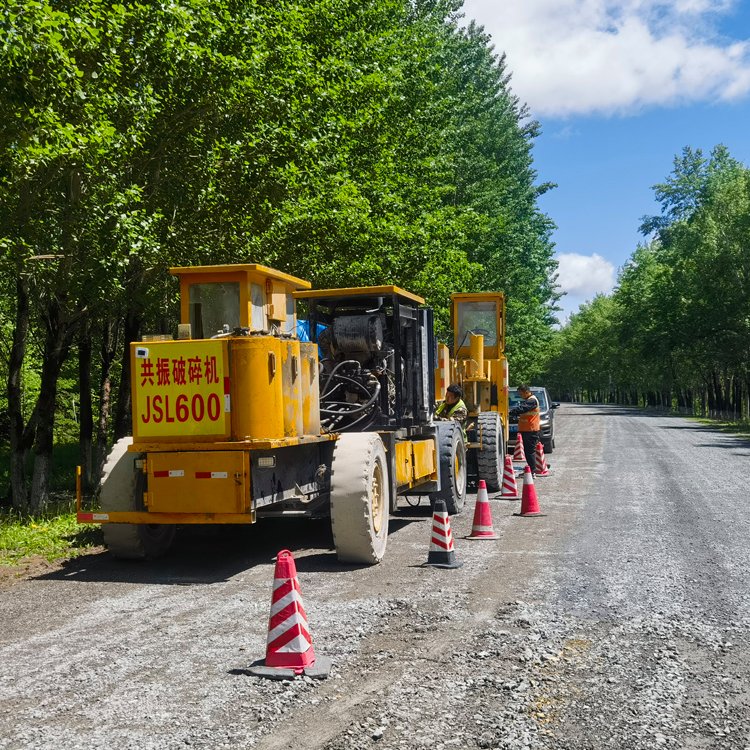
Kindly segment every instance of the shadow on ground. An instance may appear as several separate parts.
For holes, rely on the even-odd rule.
[[[59,569],[34,576],[31,580],[62,580],[80,582],[107,582],[161,585],[188,585],[220,583],[257,566],[272,564],[279,550],[288,549],[294,553],[297,569],[302,572],[343,572],[366,566],[340,564],[335,552],[329,519],[266,519],[252,526],[180,526],[173,547],[165,557],[148,561],[114,559],[106,550],[84,555],[64,562]],[[415,522],[422,522],[431,517],[429,502],[415,508],[406,507],[390,518],[389,534],[393,535]]]

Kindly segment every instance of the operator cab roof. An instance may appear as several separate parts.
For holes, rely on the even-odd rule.
[[[284,282],[295,289],[311,289],[311,283],[280,271],[260,264],[225,264],[223,265],[193,266],[187,267],[173,267],[169,269],[170,274],[177,276],[201,275],[208,276],[213,275],[234,274],[244,272],[248,274],[258,274],[279,281]]]
[[[420,304],[425,304],[425,299],[393,285],[377,286],[301,291],[294,292],[295,299],[326,299],[330,300],[345,299],[353,297],[370,297],[397,296],[403,301]]]

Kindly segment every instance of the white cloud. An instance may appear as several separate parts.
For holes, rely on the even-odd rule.
[[[583,303],[590,301],[596,294],[609,292],[614,288],[616,272],[614,265],[598,254],[584,255],[573,253],[563,253],[557,255],[558,265],[558,278],[557,283],[564,295],[556,304],[561,310],[556,314],[560,324],[564,325]]]
[[[558,265],[558,278],[557,282],[561,290],[572,296],[583,298],[589,298],[599,293],[607,293],[613,289],[615,281],[615,268],[613,264],[601,256],[595,253],[589,256],[575,253],[565,253],[557,255]]]
[[[506,52],[514,92],[531,107],[532,115],[561,117],[579,114],[623,112],[650,105],[666,105],[692,101],[716,101],[737,99],[750,93],[750,39],[720,39],[713,26],[719,14],[731,12],[732,0],[514,0],[508,4],[497,0],[465,0],[466,19],[475,18],[492,36],[497,52]]]

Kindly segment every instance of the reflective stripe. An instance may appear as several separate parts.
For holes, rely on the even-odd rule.
[[[461,398],[455,404],[451,405],[450,409],[448,410],[447,415],[449,417],[459,408],[466,408],[465,404]],[[438,405],[436,411],[436,415],[441,415],[445,409],[448,404],[444,401]]]

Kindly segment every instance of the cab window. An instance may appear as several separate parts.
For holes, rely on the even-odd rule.
[[[194,338],[210,338],[223,330],[224,325],[228,325],[230,330],[240,326],[240,288],[238,282],[215,282],[202,284],[192,284],[189,289],[190,321]]]
[[[493,301],[466,301],[457,303],[457,338],[456,343],[458,348],[467,347],[470,341],[469,333],[480,334],[484,336],[484,345],[488,347],[497,346],[497,303]]]

